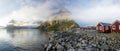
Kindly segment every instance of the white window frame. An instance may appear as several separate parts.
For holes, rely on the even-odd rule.
[[[102,26],[101,25],[99,29],[102,30]]]
[[[112,27],[113,30],[116,30],[116,26],[114,24]]]
[[[120,24],[119,26],[119,31],[120,29]]]

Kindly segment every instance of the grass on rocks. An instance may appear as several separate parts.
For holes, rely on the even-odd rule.
[[[109,37],[113,39],[120,40],[120,33],[112,33],[108,34]]]

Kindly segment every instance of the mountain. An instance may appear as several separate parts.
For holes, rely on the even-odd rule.
[[[58,31],[69,30],[74,28],[78,28],[79,26],[74,20],[70,19],[70,15],[71,15],[69,11],[65,9],[61,9],[57,12],[52,14],[52,16],[50,16],[50,18],[45,21],[42,22],[38,28],[42,31]]]

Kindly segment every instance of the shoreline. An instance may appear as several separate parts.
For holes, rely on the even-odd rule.
[[[57,51],[110,51],[111,50],[112,51],[116,51],[120,50],[120,42],[119,41],[120,39],[113,39],[107,36],[109,35],[102,33],[98,33],[95,31],[86,31],[75,29],[76,30],[63,31],[51,32],[51,36],[49,38],[49,42],[48,43],[44,45],[45,51],[50,51],[48,50],[53,51],[59,50]]]

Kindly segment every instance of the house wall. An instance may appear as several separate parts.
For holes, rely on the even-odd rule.
[[[111,27],[109,26],[104,26],[104,31],[102,32],[107,33],[111,32]]]
[[[97,32],[106,33],[112,32],[111,31],[111,27],[109,26],[108,25],[106,29],[106,26],[102,26],[101,24],[98,24],[96,28]]]
[[[112,30],[110,31],[115,32],[120,32],[120,23],[118,22],[117,22],[113,23],[113,25],[111,27]],[[115,30],[114,28],[115,25]]]
[[[97,32],[102,32],[103,27],[102,29],[101,27],[103,26],[100,24],[98,24],[96,28]]]

